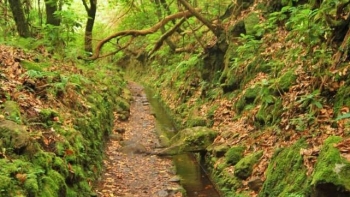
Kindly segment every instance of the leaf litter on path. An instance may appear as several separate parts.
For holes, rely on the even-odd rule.
[[[133,96],[133,100],[130,109],[130,118],[126,121],[122,121],[116,120],[115,127],[115,134],[122,129],[123,142],[114,137],[108,142],[105,154],[106,158],[104,162],[105,169],[100,179],[96,185],[95,191],[98,196],[103,197],[157,197],[182,197],[180,190],[181,187],[178,182],[171,181],[175,174],[175,170],[171,159],[166,157],[160,157],[153,155],[143,154],[136,151],[138,146],[143,151],[151,151],[160,144],[159,140],[155,131],[155,120],[150,111],[150,107],[147,103],[147,99],[142,87],[136,83],[130,82],[129,87]],[[129,145],[129,149],[125,149],[121,152],[123,143]]]

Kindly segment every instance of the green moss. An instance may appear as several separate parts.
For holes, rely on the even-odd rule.
[[[217,133],[211,129],[204,127],[190,127],[192,128],[188,128],[181,130],[175,135],[171,138],[169,142],[170,146],[157,153],[162,154],[179,154],[185,152],[193,152],[204,151],[210,146],[217,135]]]
[[[26,191],[27,191],[28,195],[33,196],[37,196],[38,193],[40,188],[39,187],[38,181],[37,180],[37,176],[34,174],[33,174],[29,176],[28,175],[26,181],[24,182],[24,186],[23,186]]]
[[[21,117],[20,109],[17,103],[13,101],[7,101],[0,105],[0,114],[5,116],[5,120],[0,121],[0,149],[9,160],[5,158],[0,158],[0,196],[39,196],[43,197],[68,196],[90,196],[91,190],[88,180],[95,180],[102,168],[103,153],[106,136],[110,134],[113,128],[115,107],[119,98],[123,101],[120,106],[125,110],[129,108],[128,103],[130,96],[127,90],[122,92],[122,86],[125,87],[125,82],[118,73],[110,77],[104,74],[102,78],[92,76],[88,84],[79,76],[67,76],[57,72],[49,72],[41,73],[41,69],[37,69],[37,65],[30,62],[24,62],[24,66],[36,71],[30,74],[43,75],[40,81],[55,86],[46,90],[49,96],[49,92],[66,91],[66,83],[71,83],[76,87],[69,90],[78,92],[79,107],[61,105],[57,108],[44,100],[41,100],[44,106],[49,106],[53,108],[42,109],[36,119],[31,119],[30,125],[35,125],[33,132],[27,132],[27,127],[20,124],[27,121]],[[62,125],[54,119],[60,115],[64,115],[73,120],[73,125]],[[51,140],[48,146],[44,138]],[[37,134],[42,132],[41,140]],[[119,84],[110,88],[110,84]],[[46,132],[50,129],[55,132]],[[26,179],[21,179],[22,174]]]
[[[42,151],[39,151],[33,156],[32,161],[34,165],[39,166],[46,170],[51,169],[51,168],[53,161],[53,157],[54,157],[53,153],[46,152]]]
[[[21,65],[27,70],[42,71],[43,71],[43,67],[47,67],[49,65],[40,63],[38,63],[25,60],[21,60]]]
[[[23,124],[19,106],[18,105],[15,101],[6,101],[4,104],[2,109],[0,109],[1,113],[5,116],[6,119],[13,121],[19,124]]]
[[[229,150],[229,146],[227,144],[213,145],[214,144],[210,145],[207,149],[207,151],[212,153],[214,157],[215,157],[219,158],[224,156],[227,152]]]
[[[249,102],[247,103],[252,103],[255,99],[256,98],[258,97],[262,87],[259,85],[255,85],[255,86],[248,88],[245,93],[244,96],[245,99],[251,101]]]
[[[118,99],[118,100],[117,104],[121,111],[128,111],[130,110],[130,106],[129,101],[123,98],[122,98]]]
[[[300,149],[306,147],[306,144],[304,140],[300,140],[290,147],[282,149],[278,149],[273,156],[269,164],[266,175],[266,179],[260,192],[258,197],[264,197],[277,196],[275,197],[296,196],[298,195],[303,196],[308,196],[310,191],[308,178],[306,174],[307,170],[303,164],[303,158],[300,153]]]
[[[242,146],[238,146],[236,147],[232,147],[226,152],[225,157],[226,163],[231,165],[235,165],[243,158],[243,154],[245,149],[246,148]]]
[[[231,74],[228,74],[227,78],[226,79],[222,85],[221,84],[221,88],[222,88],[224,93],[231,92],[238,89],[240,87],[241,79],[242,81],[242,76],[231,76]],[[210,90],[209,91],[210,93]]]
[[[52,109],[47,108],[49,109],[44,109],[40,110],[39,114],[40,120],[40,121],[48,126],[52,126],[53,125],[55,120],[54,119],[55,117],[59,117],[59,116],[58,112]]]
[[[8,154],[14,152],[21,154],[20,150],[24,148],[29,144],[30,138],[29,134],[26,127],[22,125],[20,125],[13,121],[9,120],[2,120],[4,121],[0,121],[0,148],[4,148],[7,152]]]
[[[341,138],[337,136],[333,136],[328,138],[325,142],[320,152],[314,171],[311,184],[313,187],[313,195],[326,194],[331,194],[335,196],[350,196],[350,179],[349,181],[350,173],[350,162],[341,156],[339,150],[333,146],[334,144],[340,142]]]
[[[7,194],[12,190],[14,185],[15,185],[14,180],[9,177],[5,175],[0,174],[0,196],[3,196]]]
[[[46,197],[57,197],[66,196],[66,192],[67,190],[64,178],[57,172],[53,170],[50,170],[46,175],[41,178],[41,190],[39,196]]]
[[[72,168],[71,173],[73,174],[71,174],[72,176],[71,177],[74,183],[75,182],[79,182],[85,179],[85,174],[84,170],[81,166],[77,165],[72,165],[71,168]]]
[[[214,178],[215,183],[216,183],[224,195],[225,196],[233,196],[228,194],[232,194],[231,192],[236,190],[242,186],[243,185],[241,180],[233,175],[233,174],[230,168],[228,167],[219,171],[215,171]]]
[[[251,174],[253,170],[253,166],[258,162],[261,157],[263,153],[262,151],[258,151],[258,152],[250,154],[239,161],[235,166],[235,173],[234,171],[235,176],[241,179],[245,179],[249,177]]]
[[[241,113],[244,109],[246,105],[246,102],[244,97],[242,96],[235,104],[235,108],[238,113]]]
[[[205,118],[197,117],[194,117],[187,119],[186,123],[186,127],[204,126],[208,125],[207,124],[206,120]]]
[[[288,70],[287,72],[283,74],[280,78],[278,78],[277,82],[278,90],[285,92],[289,90],[290,86],[294,84],[297,78],[296,73],[295,75],[294,70]]]
[[[236,109],[238,113],[240,113],[244,110],[248,108],[247,107],[252,105],[259,96],[261,92],[262,88],[262,86],[258,84],[256,85],[246,89],[245,93],[244,94],[235,104],[235,109]]]
[[[259,24],[260,20],[259,18],[259,14],[254,12],[252,12],[247,16],[245,17],[244,22],[246,33],[247,35],[260,36],[262,35],[257,35],[258,31],[256,25]]]
[[[343,85],[345,86],[341,86],[337,92],[336,97],[335,95],[334,107],[334,111],[336,115],[339,115],[340,111],[340,109],[344,106],[350,107],[350,85]]]
[[[272,99],[272,102],[274,103],[267,103],[266,101],[264,102],[259,110],[256,115],[256,123],[259,123],[259,126],[266,126],[264,125],[270,126],[276,123],[278,123],[281,117],[281,115],[283,111],[282,100],[278,98],[279,99]],[[266,96],[265,99],[267,98]]]
[[[74,188],[72,188],[68,187],[67,190],[67,197],[75,197],[79,196],[77,190]]]

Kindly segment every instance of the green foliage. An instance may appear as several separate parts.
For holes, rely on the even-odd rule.
[[[175,71],[175,72],[180,74],[181,75],[187,74],[188,71],[192,69],[194,68],[192,67],[199,65],[200,61],[199,60],[199,56],[191,56],[188,60],[182,61],[176,66]]]
[[[288,12],[289,12],[287,8],[289,8],[290,7],[285,7],[281,9],[281,11],[274,12],[268,15],[268,17],[267,21],[261,24],[260,26],[264,27],[266,30],[270,31],[275,30],[276,27],[283,22],[288,18]]]
[[[305,108],[309,110],[309,113],[314,114],[316,111],[316,109],[322,109],[322,99],[320,96],[320,90],[315,90],[311,93],[306,95],[301,96],[297,101],[297,105],[298,104],[300,108],[305,109]]]
[[[296,74],[295,74],[293,69],[291,69],[286,72],[279,78],[277,83],[276,86],[277,86],[276,88],[280,91],[285,92],[289,90],[290,86],[294,84],[295,83],[297,78]]]
[[[343,119],[350,118],[350,113],[346,113],[342,115],[341,115],[336,118],[336,121]]]
[[[288,9],[291,13],[291,16],[286,24],[287,28],[292,30],[292,32],[296,32],[291,34],[291,36],[296,36],[296,38],[299,42],[303,42],[309,46],[310,47],[314,46],[316,44],[320,43],[325,34],[330,33],[330,28],[327,27],[322,24],[316,22],[315,17],[317,15],[318,9],[313,10],[310,8],[306,6],[300,6],[298,7],[291,7]]]
[[[128,13],[128,17],[124,17],[123,21],[118,28],[123,29],[143,29],[150,26],[158,21],[157,18],[158,18],[155,11],[156,9],[156,4],[152,2],[143,2],[142,5],[135,5],[134,9],[133,9]],[[126,10],[130,7],[130,2],[127,1],[123,2],[124,1],[120,2],[120,6]]]

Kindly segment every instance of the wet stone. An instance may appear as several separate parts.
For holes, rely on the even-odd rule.
[[[158,192],[158,197],[167,197],[169,194],[167,191],[163,190],[159,191]]]
[[[248,187],[252,190],[255,191],[259,191],[263,184],[263,182],[260,178],[256,177],[252,178],[248,183]]]
[[[168,180],[171,182],[177,182],[181,181],[181,177],[179,176],[174,176]]]

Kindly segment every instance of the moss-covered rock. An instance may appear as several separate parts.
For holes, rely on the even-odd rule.
[[[0,110],[3,115],[4,115],[6,119],[11,120],[19,124],[22,124],[22,119],[20,109],[18,105],[15,101],[12,101],[8,100],[10,101],[6,101],[3,106],[3,109]]]
[[[185,152],[198,152],[206,150],[207,147],[212,144],[213,141],[217,135],[217,133],[211,129],[210,129],[206,127],[194,127],[190,128],[187,128],[180,131],[174,136],[170,139],[170,145],[169,147],[164,149],[157,153],[158,154],[179,154]]]
[[[206,126],[207,124],[207,122],[205,118],[199,117],[194,117],[187,119],[186,124],[185,122],[186,127],[191,127],[202,126]]]
[[[229,146],[226,144],[221,144],[219,145],[212,145],[207,148],[207,150],[213,154],[213,156],[219,158],[224,156],[227,151],[228,149],[229,151]]]
[[[306,174],[307,170],[303,164],[303,158],[300,153],[300,149],[306,147],[306,142],[303,140],[299,140],[298,142],[290,147],[276,150],[271,161],[270,162],[266,174],[267,174],[266,179],[260,192],[258,197],[267,197],[274,196],[278,197],[291,196],[309,196],[309,191],[310,191],[308,178]]]
[[[240,160],[235,166],[235,173],[234,171],[235,176],[241,179],[245,179],[249,177],[251,174],[253,170],[253,166],[258,162],[261,157],[263,153],[262,151],[259,151],[255,153],[252,153],[249,155]]]
[[[48,108],[46,109],[41,109],[39,113],[39,118],[42,123],[47,125],[48,126],[52,126],[55,121],[59,120],[59,113],[55,110]],[[54,119],[57,118],[56,120]]]
[[[217,177],[216,182],[220,187],[223,192],[227,194],[228,194],[231,192],[236,190],[242,186],[242,181],[238,178],[234,176],[228,172],[227,171],[228,169],[221,171],[222,175]],[[226,195],[224,196],[228,196],[230,195]]]
[[[244,154],[245,147],[241,146],[235,146],[237,147],[232,147],[226,152],[225,157],[226,163],[232,165],[236,165],[243,157],[243,152]]]
[[[18,153],[20,153],[22,149],[26,147],[29,143],[30,141],[30,137],[25,126],[17,124],[18,123],[8,120],[3,120],[1,121],[0,122],[0,147],[9,150],[13,150],[17,152]]]
[[[259,14],[254,12],[250,13],[246,18],[245,16],[244,23],[247,36],[248,35],[256,36],[260,36],[262,35],[257,35],[257,30],[256,25],[259,24],[260,19],[259,18]]]
[[[338,149],[333,145],[341,141],[340,137],[333,136],[328,138],[325,142],[320,152],[313,174],[311,184],[313,188],[312,192],[312,196],[322,197],[331,196],[337,196],[341,197],[350,196],[350,162],[342,157]]]

